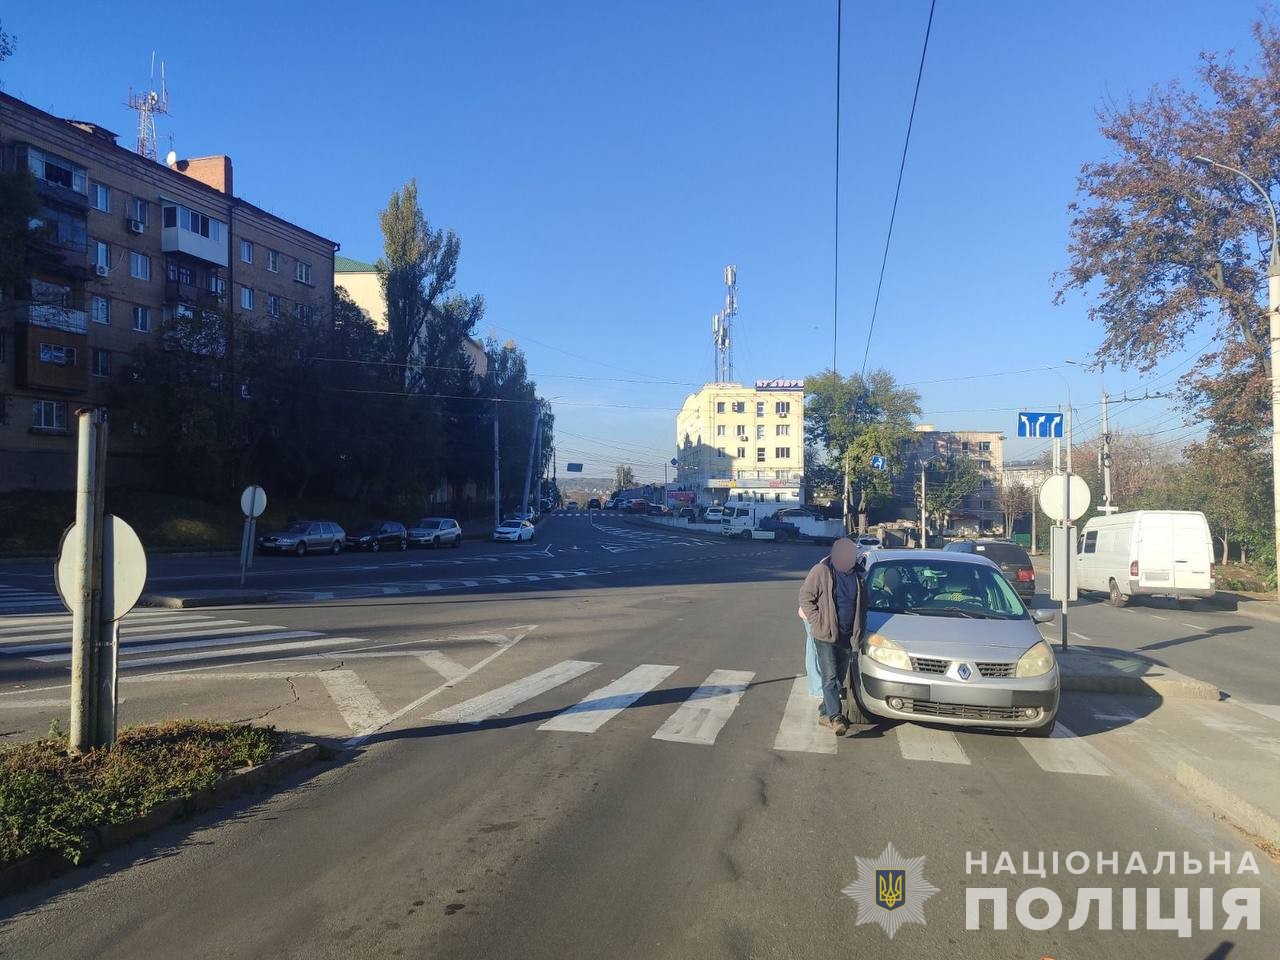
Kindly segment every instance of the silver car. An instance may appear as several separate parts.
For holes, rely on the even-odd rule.
[[[346,534],[342,527],[336,523],[321,521],[295,521],[283,530],[270,533],[258,539],[258,549],[263,552],[293,553],[300,557],[310,552],[327,552],[335,554],[340,553]]]
[[[1052,611],[1029,611],[994,563],[981,556],[935,550],[875,550],[866,555],[865,578],[867,601],[866,628],[857,659],[853,692],[864,715],[966,726],[1017,728],[1035,736],[1050,736],[1055,723],[1060,694],[1059,672],[1053,652],[1038,630],[1036,624],[1052,620]]]

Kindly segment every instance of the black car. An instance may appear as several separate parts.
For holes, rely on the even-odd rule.
[[[590,510],[598,510],[602,509],[601,501],[596,498],[591,498],[586,506]]]
[[[407,546],[407,531],[402,523],[395,521],[376,521],[348,534],[345,539],[345,546],[349,549],[359,549],[378,552],[382,549],[406,550]]]
[[[999,567],[1007,580],[1025,601],[1035,596],[1035,572],[1030,557],[1022,546],[1010,540],[996,539],[964,539],[948,543],[943,550],[984,556]]]
[[[692,507],[683,507],[678,510],[677,516],[685,519],[691,522],[696,522],[699,518],[698,511]]]

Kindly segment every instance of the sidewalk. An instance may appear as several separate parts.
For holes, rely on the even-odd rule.
[[[1217,686],[1185,675],[1144,657],[1073,644],[1064,651],[1054,645],[1063,690],[1084,693],[1102,693],[1184,700],[1219,701],[1223,695]]]
[[[276,597],[271,592],[259,589],[232,589],[190,589],[160,593],[144,593],[139,600],[138,606],[142,607],[179,609],[218,606],[234,606],[270,602]]]

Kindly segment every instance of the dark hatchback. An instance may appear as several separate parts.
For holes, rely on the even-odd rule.
[[[985,557],[995,563],[1022,599],[1027,600],[1033,598],[1036,590],[1035,573],[1030,557],[1022,546],[1012,541],[997,539],[966,539],[951,542],[944,547],[944,551],[965,553]]]
[[[396,521],[377,521],[347,535],[345,539],[345,546],[349,549],[360,549],[378,552],[382,549],[405,550],[407,546],[407,531],[403,524]]]

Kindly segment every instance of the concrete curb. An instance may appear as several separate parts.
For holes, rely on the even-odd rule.
[[[1176,770],[1176,780],[1200,801],[1209,806],[1223,818],[1245,832],[1280,846],[1280,820],[1248,802],[1226,786],[1208,776],[1185,761],[1178,760]]]
[[[255,767],[240,768],[227,774],[222,780],[187,797],[173,798],[159,805],[144,816],[128,823],[103,825],[95,828],[80,864],[75,864],[53,851],[41,852],[0,867],[0,898],[52,879],[80,865],[90,863],[103,852],[170,825],[180,819],[215,807],[248,791],[272,784],[286,776],[315,762],[322,753],[318,743],[307,743],[288,748]]]
[[[1218,686],[1182,674],[1139,657],[1103,654],[1073,646],[1067,652],[1055,651],[1059,666],[1062,690],[1084,693],[1097,693],[1139,696],[1155,696],[1167,699],[1186,699],[1216,701],[1223,698]]]
[[[1260,600],[1229,591],[1218,591],[1214,597],[1199,602],[1208,609],[1231,613],[1250,618],[1280,624],[1280,605],[1272,600]]]
[[[142,594],[137,605],[141,607],[179,609],[220,606],[228,606],[272,602],[277,596],[267,591],[213,591],[206,593],[184,595]]]

